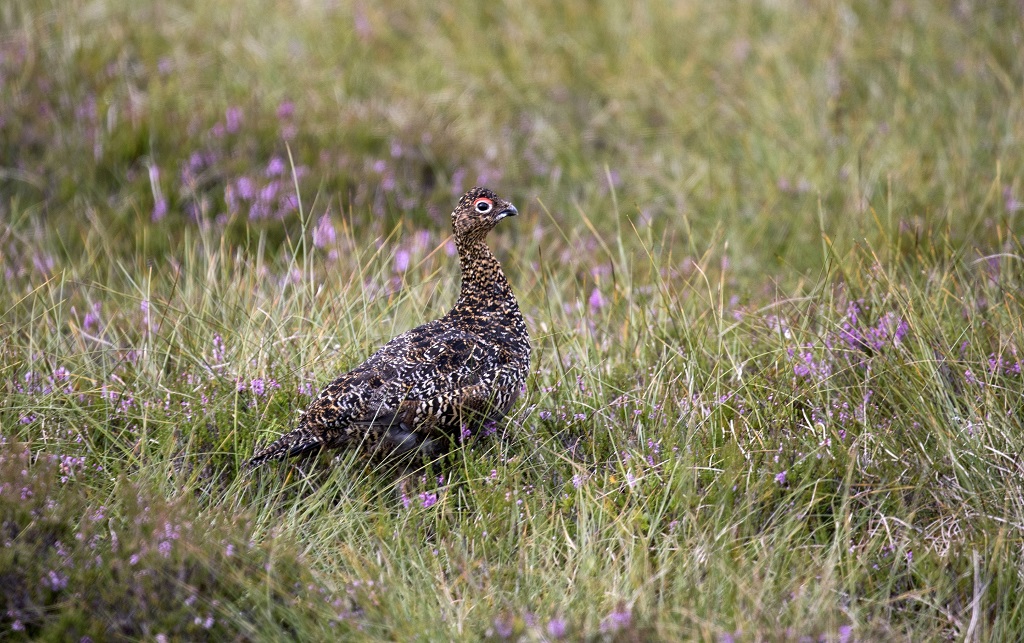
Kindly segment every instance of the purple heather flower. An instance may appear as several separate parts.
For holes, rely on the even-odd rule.
[[[513,623],[511,619],[498,618],[494,622],[494,632],[501,638],[509,638],[513,633]]]
[[[291,118],[294,114],[294,103],[288,99],[279,104],[276,114],[278,118],[283,120]]]
[[[909,324],[906,320],[901,318],[897,325],[893,335],[895,343],[900,343],[904,339],[907,334],[909,330]]]
[[[165,558],[168,558],[170,555],[172,547],[170,541],[164,540],[159,543],[158,548],[159,553]]]
[[[1014,212],[1024,210],[1024,203],[1016,198],[1013,193],[1011,187],[1007,186],[1003,190],[1005,208],[1007,212]]]
[[[620,607],[611,613],[601,622],[600,629],[601,633],[613,633],[623,629],[629,627],[631,623],[631,613],[626,607]]]
[[[336,242],[336,233],[329,216],[325,213],[319,219],[313,230],[312,235],[313,243],[316,248],[323,248]]]
[[[394,265],[394,272],[399,273],[403,273],[408,269],[410,261],[410,256],[408,251],[404,250],[400,250],[395,254]]]
[[[852,640],[853,628],[851,625],[843,625],[838,628],[838,639],[839,643],[848,643]]]
[[[151,215],[151,222],[158,222],[166,216],[168,209],[167,200],[162,196],[156,199]]]
[[[250,381],[250,387],[254,395],[259,396],[263,396],[265,392],[265,384],[263,378],[256,378]]]
[[[213,341],[213,358],[214,362],[219,364],[225,362],[226,352],[222,338],[219,334],[215,334]]]
[[[598,288],[594,288],[589,298],[588,303],[593,312],[599,310],[605,306],[606,302]]]
[[[58,591],[67,587],[68,581],[68,577],[65,575],[50,569],[47,576],[42,579],[43,585],[44,585],[53,591]]]
[[[786,483],[787,472],[788,471],[784,470],[774,476],[775,482],[781,485]]]
[[[244,176],[237,179],[235,183],[235,187],[238,197],[244,200],[252,200],[255,196],[256,192],[256,188],[255,184],[251,178]]]
[[[233,133],[237,132],[240,126],[242,118],[242,110],[237,107],[231,107],[226,110],[225,117],[225,130],[229,133]]]
[[[86,313],[82,323],[83,327],[83,330],[90,331],[95,327],[99,325],[100,319],[100,312],[101,304],[97,302],[93,304],[90,312]]]
[[[432,492],[423,492],[419,494],[419,496],[423,508],[428,508],[436,504],[437,500],[437,494]]]
[[[283,217],[283,216],[298,210],[299,202],[298,195],[291,193],[283,196],[280,203],[280,209],[278,213],[278,217]]]
[[[983,383],[977,379],[977,378],[970,369],[966,369],[964,373],[964,377],[968,384],[974,385],[983,386]]]
[[[262,188],[259,193],[259,199],[266,204],[269,204],[275,200],[279,189],[279,183],[276,181],[272,181]]]
[[[267,177],[280,176],[284,174],[286,167],[284,161],[279,157],[274,156],[270,160],[265,171]]]

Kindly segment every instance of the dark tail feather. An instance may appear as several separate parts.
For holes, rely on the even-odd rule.
[[[243,465],[247,469],[252,470],[266,462],[300,455],[319,450],[323,445],[322,437],[315,435],[304,429],[296,429],[284,435],[263,449],[259,451]]]

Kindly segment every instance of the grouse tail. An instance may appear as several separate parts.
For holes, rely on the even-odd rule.
[[[252,470],[267,462],[305,454],[318,450],[325,444],[322,437],[305,428],[292,430],[258,452],[249,460],[244,465],[246,469]]]

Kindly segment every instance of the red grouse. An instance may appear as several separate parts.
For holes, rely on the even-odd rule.
[[[445,316],[396,336],[360,365],[334,380],[319,393],[300,419],[296,428],[255,454],[246,467],[254,468],[268,461],[315,452],[325,448],[360,448],[370,454],[436,457],[461,438],[463,431],[503,417],[523,390],[530,365],[531,346],[526,325],[511,288],[496,258],[485,244],[485,236],[501,219],[519,214],[514,206],[485,188],[474,187],[461,198],[451,216],[462,277],[461,292],[455,305]]]

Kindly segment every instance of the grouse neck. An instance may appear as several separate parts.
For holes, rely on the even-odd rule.
[[[483,241],[477,241],[458,247],[462,283],[458,305],[483,303],[510,298],[514,299],[510,286],[495,256]]]

